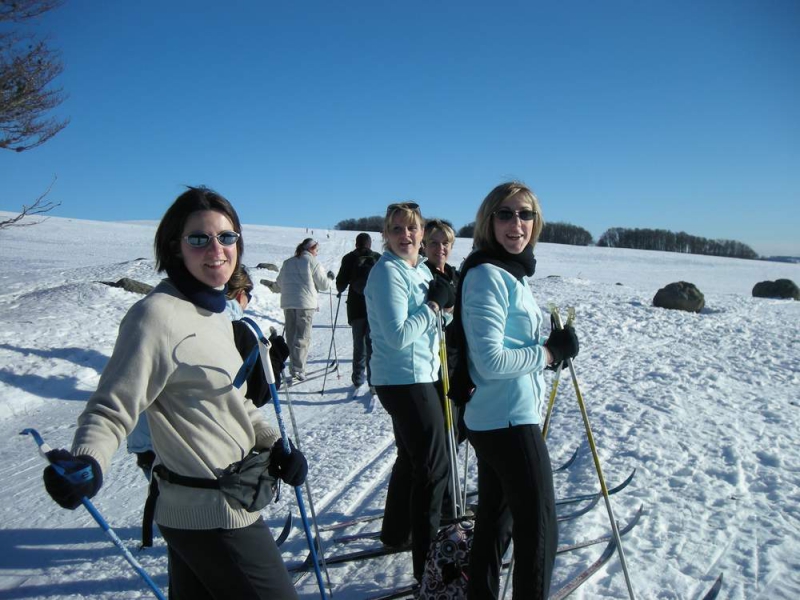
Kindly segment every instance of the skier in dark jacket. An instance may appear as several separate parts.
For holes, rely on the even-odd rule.
[[[424,251],[426,258],[425,264],[434,276],[442,278],[450,284],[453,290],[457,290],[460,277],[458,270],[447,262],[453,247],[455,239],[455,233],[449,222],[439,219],[431,219],[426,222],[423,239]],[[450,374],[454,371],[457,357],[457,348],[452,339],[452,321],[445,329],[448,369]],[[465,439],[459,431],[459,441]],[[446,311],[452,313],[452,308]]]
[[[455,292],[458,286],[460,276],[455,267],[447,263],[455,241],[455,232],[449,222],[441,219],[428,219],[425,225],[423,239],[423,247],[426,258],[425,264],[435,278],[441,278],[449,284]],[[448,374],[452,374],[455,369],[458,353],[453,334],[453,322],[445,326],[445,342],[447,354],[447,362]],[[460,444],[467,439],[466,428],[464,421],[464,406],[458,406],[451,402],[451,411],[457,444]],[[454,509],[452,491],[449,485],[446,489],[442,509],[442,517],[447,518],[455,516]],[[443,381],[440,369],[440,379],[435,384],[441,399],[443,412],[445,399]],[[443,309],[451,314],[453,309]]]
[[[368,233],[359,233],[355,241],[355,249],[343,257],[339,271],[336,277],[336,286],[339,297],[349,287],[347,302],[347,319],[352,331],[353,345],[352,376],[353,389],[352,396],[356,397],[360,394],[365,383],[370,386],[370,391],[374,396],[374,388],[371,383],[371,372],[369,366],[372,350],[364,290],[370,269],[380,258],[380,254],[371,250],[372,240]]]

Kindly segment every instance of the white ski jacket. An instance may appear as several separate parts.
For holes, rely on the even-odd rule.
[[[281,309],[316,309],[318,305],[317,296],[320,291],[328,291],[331,286],[331,280],[327,278],[322,266],[309,251],[305,251],[299,256],[294,256],[284,261],[276,280],[281,290]]]

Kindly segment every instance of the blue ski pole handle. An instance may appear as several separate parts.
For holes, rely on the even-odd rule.
[[[291,454],[291,448],[284,423],[281,406],[269,357],[269,343],[257,324],[251,318],[242,319],[253,331],[258,341],[259,353],[263,370],[272,398],[281,437],[282,445],[287,454]],[[319,560],[304,503],[302,493],[302,486],[298,485],[294,488],[300,514],[307,540],[322,600],[328,600]]]
[[[112,542],[120,550],[127,561],[150,588],[155,596],[160,600],[166,600],[166,598],[156,584],[109,525],[93,504],[90,499],[83,497],[81,501],[83,505]],[[28,428],[19,433],[22,435],[28,435],[32,436],[42,455],[49,462],[47,455],[52,449],[43,439],[36,429]],[[61,467],[51,463],[57,473],[70,479]],[[80,476],[82,472],[81,470],[74,474]]]

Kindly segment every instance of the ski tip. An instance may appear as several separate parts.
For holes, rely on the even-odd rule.
[[[720,573],[712,586],[706,594],[702,598],[702,600],[713,600],[718,597],[722,587],[724,573]]]

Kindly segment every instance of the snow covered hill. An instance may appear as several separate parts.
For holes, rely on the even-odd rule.
[[[611,498],[616,517],[623,522],[643,503],[645,513],[638,527],[623,539],[627,561],[638,598],[698,598],[722,571],[726,575],[721,598],[800,598],[800,385],[800,302],[751,298],[751,289],[759,280],[787,278],[800,283],[800,265],[627,250],[542,244],[537,249],[537,271],[531,286],[540,305],[575,306],[582,351],[575,364],[609,486],[638,469],[631,486]],[[51,218],[38,226],[0,231],[0,505],[0,599],[147,598],[150,593],[84,510],[63,511],[48,498],[41,482],[42,462],[31,439],[18,433],[27,426],[37,428],[52,447],[69,446],[77,416],[96,384],[113,346],[119,321],[138,296],[97,282],[129,277],[153,284],[158,281],[152,258],[153,223],[109,223]],[[289,395],[309,462],[314,505],[321,525],[352,515],[380,512],[394,449],[391,422],[380,406],[370,407],[366,398],[349,399],[351,339],[342,308],[335,336],[340,374],[318,379],[293,387]],[[558,496],[597,491],[599,487],[572,387],[561,385],[548,442],[555,464],[581,449],[575,465],[555,476]],[[136,548],[146,484],[133,459],[121,448],[94,503],[129,547]],[[409,555],[395,556],[329,568],[337,599],[358,600],[411,580]],[[281,263],[307,233],[302,229],[249,225],[244,227],[245,264]],[[659,287],[680,280],[694,282],[705,295],[707,307],[699,315],[653,308],[652,299]],[[337,298],[322,295],[310,354],[311,368],[323,366],[327,359]],[[614,560],[574,596],[578,598],[623,598],[628,596],[618,560]],[[608,517],[603,504],[561,527],[559,540],[565,544],[608,532]],[[337,271],[342,255],[353,247],[355,233],[316,231],[323,267]],[[265,326],[283,327],[278,296],[259,284],[247,313]],[[165,545],[157,538],[155,548],[136,555],[161,587],[166,588]],[[557,559],[554,586],[602,551],[596,546]],[[294,496],[284,490],[280,502],[263,513],[275,530],[294,507]],[[307,555],[301,529],[296,529],[282,548],[288,563]],[[297,584],[303,599],[319,595],[312,575]],[[459,239],[451,262],[459,264],[470,248],[471,240]],[[275,279],[272,270],[254,269],[253,280]],[[327,543],[327,555],[342,550]]]

